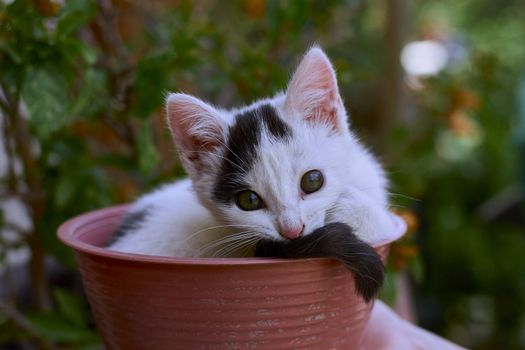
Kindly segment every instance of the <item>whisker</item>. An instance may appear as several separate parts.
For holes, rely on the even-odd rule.
[[[389,204],[389,207],[395,208],[399,208],[404,209],[408,208],[408,207],[404,205],[394,204]]]
[[[402,198],[409,199],[414,201],[421,202],[422,200],[417,198],[402,194],[398,193],[390,192],[388,192],[389,195],[394,196],[400,197]]]
[[[215,154],[215,156],[219,158],[229,162],[231,165],[236,166],[238,165],[236,164],[226,157],[222,155],[218,154]],[[190,151],[187,153],[196,154],[207,154],[208,152],[197,150],[193,150],[195,151]]]
[[[203,233],[210,230],[222,228],[248,228],[257,228],[257,226],[255,225],[215,225],[217,226],[208,227],[195,232],[189,235],[185,240],[186,241],[201,233]]]
[[[235,240],[232,240],[228,242],[223,242],[224,246],[218,249],[214,252],[213,251],[213,256],[216,256],[227,255],[232,252],[240,248],[251,244],[257,240],[252,236],[250,237],[246,237],[248,238],[241,237]]]
[[[214,256],[227,256],[231,255],[232,252],[247,248],[253,245],[260,240],[259,239],[258,237],[251,237],[251,238],[240,240],[233,243],[235,244],[228,245],[222,248],[215,252]]]
[[[218,140],[221,145],[226,149],[240,161],[240,165],[245,165],[246,163],[244,159],[243,159],[232,150],[231,149],[228,145],[221,140]]]
[[[241,232],[234,233],[222,238],[212,242],[204,246],[199,250],[199,254],[203,254],[210,250],[211,250],[222,245],[233,243],[240,241],[244,241],[253,237],[255,233],[252,231],[243,231]]]

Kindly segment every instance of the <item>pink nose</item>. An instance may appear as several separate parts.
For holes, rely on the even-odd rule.
[[[280,231],[280,235],[284,237],[285,238],[291,239],[295,239],[301,236],[303,232],[304,228],[304,224],[301,226],[300,226],[289,228],[282,228]]]

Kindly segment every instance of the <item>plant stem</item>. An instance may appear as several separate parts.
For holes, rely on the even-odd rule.
[[[56,350],[57,348],[48,342],[39,335],[37,330],[33,326],[27,318],[22,314],[11,304],[0,299],[0,312],[4,314],[11,320],[22,330],[28,334],[38,344],[38,348],[48,350]]]
[[[32,231],[27,238],[28,245],[31,251],[31,256],[29,264],[29,268],[32,282],[32,287],[33,299],[38,309],[43,310],[50,310],[52,306],[47,281],[45,274],[45,254],[38,233],[38,223],[41,222],[44,212],[44,199],[42,191],[44,187],[39,174],[37,161],[30,147],[32,138],[26,118],[20,115],[19,107],[20,101],[19,89],[18,88],[13,96],[4,84],[0,82],[0,86],[6,98],[8,111],[6,113],[10,129],[10,137],[12,138],[16,155],[12,154],[11,162],[14,158],[20,159],[23,167],[23,173],[22,175],[25,186],[14,186],[17,189],[26,187],[30,193],[39,194],[35,196],[25,197],[20,196],[30,211],[33,226]],[[9,176],[14,176],[14,174],[9,174]],[[20,181],[15,178],[14,181]]]
[[[6,115],[9,111],[9,108],[5,101],[3,101],[0,97],[0,109],[6,113]]]
[[[385,59],[383,68],[385,77],[382,90],[382,96],[383,106],[377,126],[378,136],[379,140],[387,140],[387,132],[406,114],[407,104],[406,89],[403,80],[403,69],[401,65],[400,58],[401,52],[407,39],[407,29],[410,24],[409,7],[409,2],[406,0],[386,0],[384,30],[384,55]],[[386,148],[383,143],[382,148]]]

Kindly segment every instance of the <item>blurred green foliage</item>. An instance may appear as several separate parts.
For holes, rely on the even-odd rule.
[[[296,63],[308,47],[317,42],[327,51],[337,69],[340,88],[358,133],[383,159],[392,177],[393,204],[412,220],[411,235],[393,248],[391,281],[396,273],[407,269],[411,275],[420,324],[456,342],[475,349],[525,348],[525,240],[523,207],[525,150],[524,114],[525,97],[520,79],[525,70],[525,5],[520,0],[417,1],[408,6],[404,20],[409,34],[404,41],[427,39],[442,40],[459,39],[466,56],[436,76],[403,83],[405,113],[384,123],[379,110],[387,79],[384,74],[388,34],[385,28],[385,3],[377,1],[283,1],[269,0],[188,2],[184,1],[137,2],[73,0],[62,3],[49,0],[17,0],[0,4],[0,78],[3,143],[9,161],[0,186],[1,199],[21,198],[30,215],[31,229],[13,229],[8,217],[0,216],[0,225],[17,233],[17,238],[0,240],[0,258],[3,263],[12,251],[30,247],[33,301],[21,301],[10,295],[0,306],[0,344],[32,343],[44,348],[90,348],[99,343],[81,294],[52,286],[41,274],[46,256],[56,259],[64,266],[75,267],[71,252],[56,240],[56,229],[62,221],[82,212],[130,200],[155,185],[183,174],[162,121],[163,98],[167,91],[184,91],[229,108],[283,90]],[[394,299],[393,282],[386,285],[384,298]]]

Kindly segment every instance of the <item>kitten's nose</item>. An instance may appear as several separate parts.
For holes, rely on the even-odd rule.
[[[295,239],[301,236],[303,232],[305,226],[304,225],[288,228],[290,227],[284,227],[279,230],[280,235],[288,239]]]

